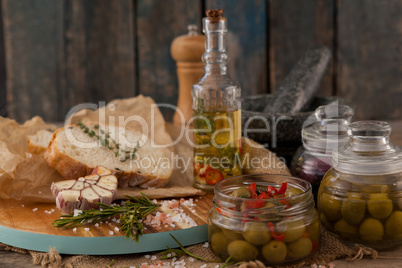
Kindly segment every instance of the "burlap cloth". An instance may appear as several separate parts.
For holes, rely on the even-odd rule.
[[[108,256],[99,256],[79,255],[75,256],[67,255],[61,255],[53,249],[50,249],[48,253],[26,250],[9,246],[6,246],[6,250],[18,252],[31,255],[33,259],[34,264],[49,268],[58,267],[63,267],[67,268],[74,267],[86,267],[90,268],[109,267],[140,267],[144,264],[153,265],[175,266],[173,260],[161,260],[160,257],[162,256],[160,252],[151,252],[143,254],[112,255]],[[304,260],[286,267],[301,267],[313,264],[321,265],[325,265],[336,259],[347,259],[351,261],[357,261],[365,257],[376,259],[378,255],[377,251],[371,248],[355,245],[349,245],[342,242],[336,237],[328,232],[322,227],[320,230],[320,246],[318,251],[312,256]],[[203,243],[187,247],[185,248],[195,255],[212,260],[219,258]],[[205,267],[215,267],[223,263],[210,263],[198,260],[187,256],[184,256],[174,261],[184,260],[187,267],[199,267],[206,265]],[[240,268],[251,267],[267,267],[258,262],[242,263]]]

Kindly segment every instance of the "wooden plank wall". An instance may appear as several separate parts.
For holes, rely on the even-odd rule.
[[[402,74],[401,63],[402,25],[400,20],[402,12],[402,0],[379,1],[375,0],[235,0],[116,0],[112,1],[92,0],[0,0],[4,25],[0,25],[0,115],[6,115],[21,121],[38,114],[48,121],[62,121],[69,110],[75,105],[86,102],[108,101],[114,98],[124,98],[142,94],[153,97],[157,103],[176,104],[178,94],[175,62],[170,55],[170,44],[175,37],[186,33],[187,24],[197,24],[200,28],[205,9],[223,8],[228,21],[227,47],[230,59],[229,74],[241,83],[243,96],[274,92],[277,87],[306,49],[318,45],[327,45],[333,51],[333,60],[319,90],[318,95],[336,95],[356,103],[356,119],[402,119]],[[168,110],[163,113],[169,121],[173,111]]]
[[[6,73],[4,47],[4,38],[1,38],[3,35],[3,21],[1,18],[2,10],[2,6],[0,5],[0,116],[7,116],[6,107]]]

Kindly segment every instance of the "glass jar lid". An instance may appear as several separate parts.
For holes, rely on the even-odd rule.
[[[391,143],[389,139],[391,131],[391,127],[388,123],[379,121],[359,121],[351,124],[348,129],[349,140],[347,144],[338,150],[334,150],[333,155],[332,163],[335,169],[343,173],[365,175],[378,175],[393,174],[402,172],[402,148]]]
[[[336,103],[319,107],[315,110],[313,122],[302,129],[302,139],[304,147],[308,150],[322,153],[330,155],[334,149],[344,145],[348,140],[347,129],[353,115],[353,109],[346,105],[339,105]]]

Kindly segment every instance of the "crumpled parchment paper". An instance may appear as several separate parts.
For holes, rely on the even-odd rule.
[[[174,144],[167,149],[171,154],[171,160],[174,168],[173,173],[166,187],[157,189],[145,189],[137,187],[119,188],[117,192],[117,198],[124,198],[124,195],[140,196],[141,192],[152,198],[170,198],[200,195],[205,193],[193,187],[193,149],[188,142],[186,130],[165,122],[161,113],[152,98],[140,95],[134,98],[115,100],[98,109],[82,109],[76,112],[66,120],[67,124],[76,123],[80,120],[87,124],[91,123],[122,124],[126,127],[142,130],[159,145]],[[35,155],[28,152],[26,139],[28,135],[33,135],[41,129],[49,129],[54,130],[55,126],[44,122],[40,117],[35,117],[21,125],[11,119],[0,117],[0,198],[11,198],[29,200],[35,202],[55,202],[50,190],[50,186],[53,181],[63,180],[62,176],[55,170],[48,167],[42,155]],[[282,162],[271,152],[262,148],[256,148],[258,144],[242,137],[242,157],[268,159],[269,165],[262,168],[253,168],[246,165],[243,169],[244,173],[266,173],[290,175],[286,165]],[[144,125],[148,125],[148,131],[144,131]]]

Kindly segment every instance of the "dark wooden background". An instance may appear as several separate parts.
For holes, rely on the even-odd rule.
[[[356,104],[356,119],[402,119],[402,0],[396,0],[221,0],[8,0],[1,0],[0,41],[0,114],[22,121],[38,114],[48,121],[62,121],[70,108],[77,104],[88,102],[108,101],[112,99],[130,97],[140,94],[151,96],[159,103],[176,104],[178,95],[175,63],[170,54],[170,44],[175,37],[185,33],[188,24],[200,24],[205,9],[223,8],[228,21],[228,49],[231,60],[229,65],[231,76],[241,83],[243,96],[273,92],[305,50],[319,44],[328,46],[332,51],[333,59],[318,94],[340,96]],[[172,113],[166,113],[169,120]]]

